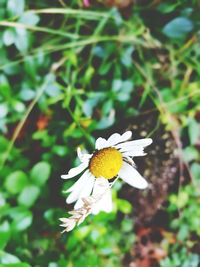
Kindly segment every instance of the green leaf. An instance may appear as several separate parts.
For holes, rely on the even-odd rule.
[[[54,83],[55,84],[48,84],[50,85],[46,86],[45,91],[46,94],[51,97],[56,97],[60,95],[61,94],[61,90],[60,90],[59,86]]]
[[[191,167],[191,171],[192,175],[196,181],[197,180],[200,181],[200,164],[199,164],[195,162],[194,162]]]
[[[14,30],[15,29],[10,28],[6,30],[3,34],[3,43],[7,46],[9,46],[13,44],[15,40],[16,34]]]
[[[40,190],[37,186],[33,185],[30,185],[26,186],[19,196],[18,199],[18,203],[27,207],[29,207],[33,206],[35,202],[39,196],[40,192]]]
[[[11,88],[8,80],[6,76],[4,75],[0,75],[0,88],[1,96],[2,96],[6,99],[10,99],[11,97]]]
[[[119,92],[121,90],[123,83],[123,81],[119,79],[115,79],[114,81],[113,79],[112,86],[112,91],[115,92]]]
[[[189,198],[188,193],[183,191],[184,192],[180,192],[177,197],[177,201],[176,204],[179,209],[184,208],[182,207],[186,206],[189,200]]]
[[[23,231],[29,227],[32,224],[33,216],[31,212],[25,208],[21,207],[17,207],[17,208],[10,209],[10,216],[12,217],[13,221],[11,225],[12,230],[17,232],[19,231]]]
[[[158,7],[158,10],[162,13],[170,13],[174,11],[177,7],[179,3],[178,2],[176,3],[177,2],[173,3],[163,3],[165,2],[161,3]]]
[[[109,127],[114,124],[115,120],[115,116],[114,112],[110,113],[109,116],[105,117],[103,117],[97,124],[96,129],[103,130],[101,129],[105,129]]]
[[[50,262],[48,265],[48,267],[58,267],[58,264],[55,262]]]
[[[22,28],[16,28],[16,32],[15,45],[17,49],[21,52],[26,52],[28,50],[29,44],[29,35],[26,29]]]
[[[196,144],[200,137],[200,126],[195,119],[194,120],[193,118],[189,120],[188,127],[188,131],[190,140],[190,144],[192,145]]]
[[[10,16],[19,16],[23,13],[25,6],[25,1],[23,0],[8,0],[7,3],[7,10]]]
[[[190,230],[188,225],[184,224],[182,226],[181,224],[179,231],[178,230],[178,235],[177,236],[178,240],[183,241],[187,239],[189,234],[189,230]]]
[[[27,185],[28,181],[27,176],[24,172],[20,171],[16,171],[10,174],[10,175],[6,177],[5,183],[5,187],[9,193],[13,194],[17,194],[18,193]]]
[[[6,117],[6,116],[8,113],[8,107],[6,103],[2,103],[1,105],[0,103],[0,119]]]
[[[98,71],[101,76],[102,74],[102,76],[108,73],[112,66],[112,62],[105,62],[107,63],[102,63]]]
[[[123,55],[122,53],[121,61],[124,66],[129,67],[132,65],[132,54],[134,50],[134,47],[132,46],[130,47],[129,47],[125,50],[123,50]]]
[[[15,111],[19,113],[20,113],[24,112],[26,108],[24,104],[24,103],[21,102],[17,100],[13,100],[12,102],[12,106]]]
[[[33,26],[37,25],[40,19],[39,16],[30,11],[26,11],[28,12],[23,13],[20,18],[19,21],[21,23],[27,25]]]
[[[27,263],[19,262],[21,263],[17,263],[5,264],[0,264],[0,267],[30,267],[32,266]]]
[[[132,205],[126,200],[122,199],[117,199],[117,204],[118,210],[125,214],[127,214],[131,213],[132,209]]]
[[[102,99],[103,95],[100,93],[96,93],[93,97],[89,98],[84,102],[83,107],[83,112],[84,112],[86,116],[92,116],[93,111],[94,109]]]
[[[13,263],[15,267],[15,263],[20,264],[20,262],[19,258],[14,255],[13,255],[9,253],[3,252],[5,251],[0,251],[0,267],[3,266],[1,267],[13,266]]]
[[[9,240],[11,235],[10,232],[10,227],[8,222],[6,221],[4,221],[0,226],[0,250],[3,250],[7,244]]]
[[[182,17],[177,17],[165,25],[163,29],[163,33],[168,37],[170,38],[181,39],[185,37],[186,35],[187,34],[192,31],[193,27],[193,23],[188,18]]]
[[[123,232],[131,232],[131,231],[133,228],[133,220],[129,219],[124,219],[122,222],[122,223],[121,227]]]
[[[31,173],[31,179],[35,185],[36,184],[38,186],[43,186],[49,178],[50,176],[51,167],[50,167],[49,163],[45,162],[39,162],[32,168]]]
[[[198,153],[197,149],[194,148],[196,147],[190,146],[188,147],[186,147],[183,151],[184,160],[188,162],[189,162],[198,158]]]
[[[53,145],[52,152],[53,152],[59,156],[61,157],[66,155],[68,152],[68,148],[65,146],[55,145],[54,147]]]
[[[20,99],[24,101],[28,101],[32,100],[35,96],[35,92],[32,90],[28,88],[25,88],[21,90],[19,94]]]

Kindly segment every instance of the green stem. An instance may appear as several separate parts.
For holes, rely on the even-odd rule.
[[[88,144],[94,151],[94,143],[92,141],[91,137],[85,130],[81,125],[77,119],[74,115],[69,106],[65,107],[67,108],[67,110],[69,113],[71,117],[78,127],[82,133],[88,143]]]

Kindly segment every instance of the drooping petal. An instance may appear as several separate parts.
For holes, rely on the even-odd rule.
[[[77,154],[81,162],[83,162],[88,161],[91,157],[92,155],[86,153],[82,153],[81,149],[80,148],[79,146],[77,149]]]
[[[124,161],[130,164],[131,166],[136,167],[135,163],[132,158],[126,155],[126,157],[123,152],[123,156],[125,156],[124,159]]]
[[[69,196],[67,197],[66,201],[69,205],[70,204],[74,202],[79,198],[80,194],[80,193],[87,183],[88,177],[89,175],[90,177],[89,170],[86,170],[83,175],[79,178],[77,182],[67,190],[67,192],[71,192]]]
[[[61,178],[64,179],[69,179],[74,177],[78,175],[79,174],[88,167],[89,161],[86,161],[82,163],[78,166],[69,170],[68,174],[64,175],[61,175]]]
[[[95,198],[100,199],[93,205],[92,212],[93,214],[97,214],[101,211],[110,212],[112,211],[112,198],[111,191],[110,189],[108,180],[104,178],[97,178],[95,182],[93,192],[92,194]]]
[[[99,150],[108,146],[106,145],[108,144],[106,140],[106,139],[100,137],[100,138],[97,139],[95,144],[95,148]]]
[[[147,181],[142,177],[136,169],[127,163],[125,162],[123,162],[123,165],[119,172],[119,176],[127,183],[130,185],[139,189],[145,189],[148,185]]]
[[[77,209],[83,206],[83,203],[82,198],[87,197],[90,195],[94,186],[95,178],[90,172],[87,178],[87,182],[86,182],[84,187],[82,189],[79,196],[78,200],[75,205],[74,208]]]

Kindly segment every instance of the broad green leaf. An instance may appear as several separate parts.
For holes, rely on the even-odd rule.
[[[28,50],[29,44],[29,34],[26,29],[22,28],[16,28],[16,32],[15,45],[17,49],[21,52],[26,52]]]
[[[124,219],[122,222],[122,223],[121,227],[123,232],[131,232],[131,231],[133,228],[133,220],[131,219]]]
[[[14,255],[13,255],[9,253],[3,252],[5,251],[0,251],[0,267],[3,266],[1,267],[9,266],[11,264],[20,263],[20,262],[19,258]]]
[[[179,231],[178,230],[178,235],[177,236],[178,240],[183,241],[187,239],[189,234],[189,232],[190,230],[188,225],[184,224],[182,226],[181,224]]]
[[[177,205],[177,207],[181,209],[182,208],[186,205],[187,205],[187,204],[189,200],[189,198],[188,193],[183,191],[183,192],[178,193],[176,205]]]
[[[11,235],[10,232],[10,227],[8,222],[6,221],[4,221],[0,226],[0,250],[3,250],[7,244],[9,240]]]
[[[40,186],[44,185],[49,178],[50,176],[51,167],[50,167],[49,163],[45,162],[39,162],[32,168],[31,173],[31,179],[35,185]]]
[[[35,92],[32,90],[28,88],[25,88],[21,90],[19,94],[20,99],[25,101],[29,101],[33,99],[35,96]]]
[[[24,104],[24,103],[21,102],[16,100],[13,100],[12,102],[12,106],[15,111],[20,113],[24,112],[26,108]]]
[[[100,130],[101,129],[105,129],[109,127],[114,124],[115,120],[115,116],[114,112],[111,111],[109,115],[110,116],[104,117],[97,123],[97,124],[96,128]]]
[[[7,3],[7,10],[10,16],[19,16],[23,13],[25,6],[25,1],[23,0],[8,0]]]
[[[5,99],[10,99],[11,95],[11,88],[8,80],[6,76],[4,75],[0,75],[0,88],[1,96],[5,97]]]
[[[126,200],[122,199],[117,199],[117,206],[118,210],[125,214],[127,214],[131,213],[132,209],[132,205]]]
[[[119,79],[114,79],[116,80],[113,80],[111,89],[112,89],[113,92],[119,92],[121,90],[123,83],[123,81]]]
[[[29,227],[32,223],[33,217],[32,212],[28,210],[25,208],[21,207],[17,207],[10,210],[10,216],[12,217],[13,221],[11,224],[11,228],[12,230],[17,232],[19,231],[23,231]]]
[[[27,176],[24,172],[20,171],[16,171],[10,174],[10,175],[6,177],[5,183],[5,187],[9,193],[14,194],[16,194],[22,191],[25,186],[27,185],[28,181]]]
[[[191,145],[195,145],[200,138],[200,126],[198,122],[194,119],[190,119],[188,125],[188,130],[189,134],[190,142]]]
[[[98,70],[99,74],[102,75],[102,76],[107,74],[111,68],[112,66],[112,62],[108,61],[110,62],[103,62]]]
[[[200,164],[195,162],[191,165],[191,171],[192,175],[196,181],[197,180],[200,181]]]
[[[163,33],[168,37],[177,39],[184,38],[188,33],[192,31],[193,27],[193,25],[192,21],[187,18],[183,17],[177,17],[165,25],[163,29]]]
[[[3,33],[3,43],[7,46],[8,46],[12,45],[15,41],[16,34],[14,30],[15,29],[9,28]]]
[[[39,197],[40,191],[39,187],[38,187],[34,185],[29,185],[25,187],[21,193],[18,198],[18,203],[27,207],[29,207],[33,206],[38,197]]]
[[[27,263],[19,262],[21,263],[17,263],[5,264],[0,264],[0,267],[30,267],[32,266]]]
[[[8,107],[6,103],[2,103],[1,105],[0,103],[0,119],[6,117],[6,116],[8,113]]]
[[[45,93],[49,96],[52,97],[56,97],[60,95],[61,93],[61,91],[59,87],[55,82],[54,84],[52,84],[48,85],[45,89]]]
[[[121,56],[121,61],[124,66],[129,67],[133,64],[132,61],[132,54],[134,50],[134,47],[132,46],[130,47],[129,47],[125,50],[123,50],[122,57]]]
[[[165,3],[163,2],[158,6],[158,10],[162,13],[170,13],[174,11],[177,7],[179,3],[178,2],[172,3]]]
[[[55,262],[50,262],[48,265],[48,267],[58,267],[58,264]]]
[[[30,11],[26,11],[28,12],[24,12],[21,16],[19,20],[20,23],[27,25],[33,26],[37,25],[40,19],[39,16]]]
[[[187,146],[189,147],[186,147],[183,151],[184,160],[188,162],[189,162],[198,158],[198,152],[196,148],[192,146]]]
[[[69,150],[68,149],[66,146],[55,145],[54,147],[53,145],[52,151],[56,154],[62,157],[63,156],[65,156]]]

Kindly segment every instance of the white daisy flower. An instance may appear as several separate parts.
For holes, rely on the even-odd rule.
[[[66,175],[62,175],[61,178],[66,179],[70,179],[82,173],[82,175],[74,185],[66,191],[70,193],[66,200],[68,204],[76,202],[74,209],[80,209],[83,205],[83,199],[91,195],[94,196],[102,196],[100,200],[95,204],[92,213],[96,214],[100,211],[110,212],[112,209],[112,202],[110,186],[111,185],[110,180],[118,176],[131,186],[140,189],[145,189],[148,185],[147,181],[142,177],[136,169],[132,157],[147,155],[144,152],[144,148],[152,143],[152,139],[148,138],[131,141],[127,141],[132,137],[132,131],[128,131],[121,135],[116,132],[107,139],[101,138],[96,139],[95,150],[92,154],[83,154],[79,147],[77,151],[78,156],[81,162],[79,166],[71,169]]]

